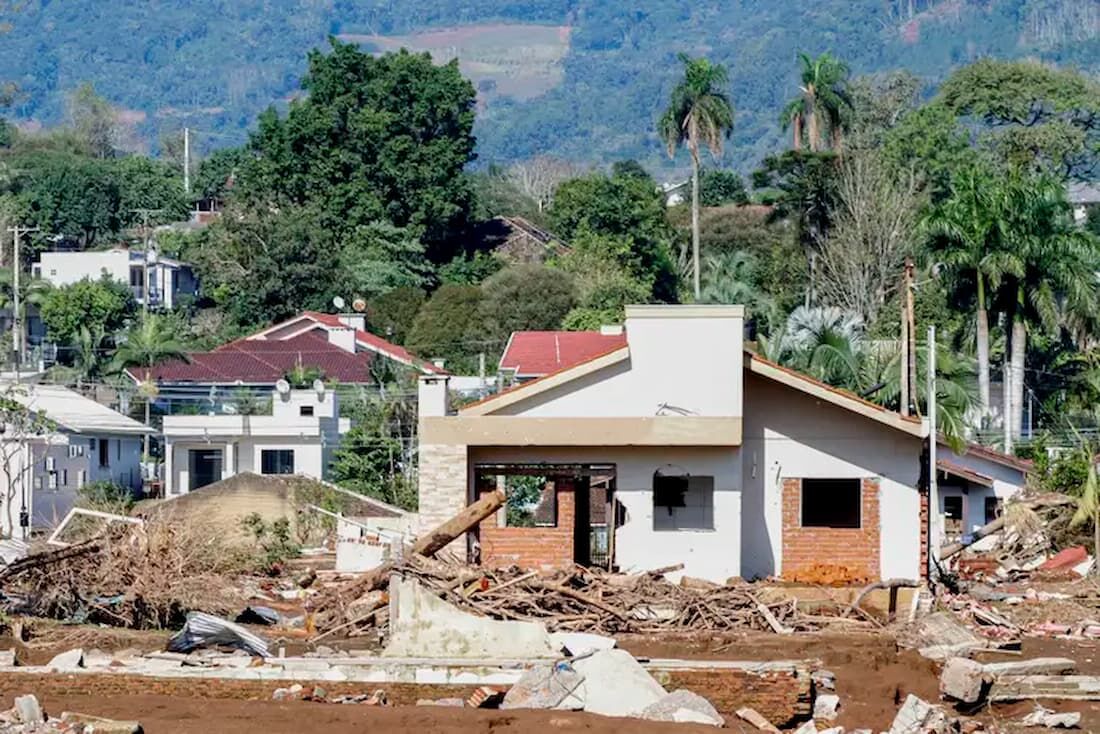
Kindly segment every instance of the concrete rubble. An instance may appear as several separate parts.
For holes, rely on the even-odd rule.
[[[981,663],[969,659],[958,657],[954,657],[947,660],[943,668],[940,679],[940,693],[945,697],[964,703],[975,703],[981,700],[984,691],[993,678],[985,672]]]
[[[814,703],[813,718],[817,720],[831,721],[836,719],[838,715],[841,701],[839,696],[835,694],[830,693],[828,694],[818,694]]]
[[[142,734],[143,730],[141,724],[135,721],[120,721],[74,712],[63,712],[57,717],[50,716],[43,710],[33,693],[15,697],[12,709],[0,712],[0,734]]]
[[[1034,711],[1023,718],[1020,723],[1024,726],[1033,727],[1058,728],[1077,728],[1081,719],[1081,714],[1077,712],[1058,713],[1037,705]]]
[[[577,673],[585,678],[584,694],[585,698],[584,711],[609,716],[634,716],[640,714],[647,707],[658,702],[666,695],[666,691],[635,658],[626,651],[614,649],[597,652],[587,657],[573,659],[572,664]]]
[[[717,711],[711,703],[701,696],[686,690],[681,689],[667,694],[641,711],[640,718],[653,721],[663,721],[681,723],[695,723],[721,727],[725,725],[725,720]]]
[[[772,734],[780,734],[779,730],[758,712],[751,708],[744,707],[736,711],[737,717],[753,726],[758,730]]]
[[[906,699],[897,714],[890,729],[888,734],[925,734],[942,732],[946,730],[948,723],[948,717],[941,708],[924,701],[911,693]]]

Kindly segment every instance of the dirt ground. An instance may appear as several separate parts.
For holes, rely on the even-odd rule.
[[[48,711],[75,710],[100,716],[140,720],[148,732],[299,732],[303,731],[440,732],[539,732],[556,730],[595,732],[680,732],[690,734],[703,728],[631,720],[626,728],[623,720],[563,712],[499,711],[413,706],[418,699],[469,695],[470,688],[382,685],[394,708],[297,702],[274,702],[269,697],[279,683],[94,676],[56,676],[8,675],[0,679],[0,706],[8,706],[15,695],[35,692]],[[898,651],[892,637],[887,633],[794,635],[789,637],[756,633],[733,636],[726,635],[670,637],[620,636],[619,644],[637,657],[768,661],[773,660],[815,660],[834,674],[842,705],[836,726],[887,731],[900,703],[910,693],[930,701],[938,701],[938,666],[911,651]],[[55,653],[78,646],[108,650],[129,647],[150,650],[164,645],[165,634],[61,626],[40,628],[29,646],[20,646],[21,661],[42,663]],[[1019,656],[990,653],[986,659],[999,661],[1046,656],[1070,657],[1077,661],[1079,674],[1100,674],[1100,643],[1028,638]],[[1031,710],[1032,704],[1025,702],[975,712],[976,717],[1011,731],[1009,724]],[[1100,703],[1043,702],[1050,709],[1083,712],[1082,731],[1100,731]],[[347,684],[321,684],[330,694],[370,692],[370,686]],[[730,720],[727,725],[737,730],[742,723]],[[10,646],[10,639],[0,641],[0,650]]]

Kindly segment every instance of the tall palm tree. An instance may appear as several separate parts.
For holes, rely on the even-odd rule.
[[[852,109],[852,101],[847,89],[847,80],[850,72],[846,64],[828,52],[814,58],[800,51],[798,56],[800,65],[800,95],[789,102],[780,115],[784,129],[793,128],[793,148],[800,151],[804,130],[808,140],[810,152],[823,151],[826,135],[833,150],[841,148],[845,114]]]
[[[1020,264],[1008,273],[1002,293],[1010,341],[1011,390],[1005,414],[1011,425],[1006,435],[1015,438],[1021,434],[1028,329],[1041,328],[1046,334],[1057,333],[1073,324],[1090,320],[1100,304],[1100,289],[1096,276],[1100,269],[1100,243],[1089,233],[1074,226],[1064,184],[1047,175],[1030,176],[1016,171],[1005,177],[1011,209],[1006,238]]]
[[[991,291],[1000,285],[1008,270],[1019,272],[1019,266],[1011,252],[1004,249],[1005,233],[1008,228],[1008,196],[998,177],[984,168],[973,166],[962,170],[953,177],[949,197],[931,211],[922,224],[931,239],[930,252],[946,269],[946,276],[952,281],[957,292],[974,292],[979,408],[982,419],[988,415],[991,402],[990,389],[990,341],[989,312],[994,295]]]
[[[189,360],[184,347],[177,339],[170,324],[160,314],[148,313],[126,333],[124,341],[119,345],[113,360],[114,369],[120,372],[129,367],[143,367],[144,373],[141,389],[144,399],[144,420],[146,427],[150,426],[151,403],[157,392],[151,378],[152,367],[161,362],[173,359]],[[149,434],[144,437],[144,455],[149,456]]]
[[[700,300],[705,303],[744,305],[753,317],[770,325],[779,315],[778,307],[774,299],[757,286],[755,271],[758,264],[750,252],[743,250],[736,250],[708,255],[704,262],[703,286]]]
[[[666,145],[670,157],[674,157],[678,147],[686,144],[692,160],[692,212],[693,290],[696,301],[701,297],[699,204],[700,148],[705,145],[715,157],[721,154],[723,140],[728,138],[732,132],[734,121],[734,107],[725,89],[728,85],[728,73],[724,66],[712,63],[705,58],[693,59],[681,53],[678,57],[684,66],[684,76],[673,90],[668,107],[659,120],[658,131]]]

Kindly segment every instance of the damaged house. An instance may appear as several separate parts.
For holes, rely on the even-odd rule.
[[[682,563],[687,575],[721,582],[732,576],[797,578],[819,564],[833,567],[852,580],[922,576],[928,543],[927,425],[760,358],[744,348],[741,306],[655,305],[627,307],[623,338],[604,351],[452,412],[446,374],[420,377],[419,411],[421,529],[443,522],[483,493],[503,488],[509,496],[508,506],[481,523],[467,543],[471,560],[487,564],[550,567],[581,563],[638,571]],[[984,448],[956,456],[940,441],[937,477],[941,486],[932,531],[940,542],[948,529],[968,534],[1025,484],[1027,464]]]

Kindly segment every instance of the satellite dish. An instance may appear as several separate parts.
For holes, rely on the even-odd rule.
[[[340,296],[335,296],[332,300],[333,306],[338,310],[343,310],[346,305],[345,299]]]
[[[324,383],[321,379],[317,379],[313,381],[312,386],[317,395],[319,400],[323,400],[325,393],[326,388]]]
[[[275,384],[275,389],[281,396],[285,396],[289,395],[291,388],[290,384],[284,379],[279,379]]]
[[[365,310],[367,305],[364,299],[360,298],[355,298],[352,304],[352,307],[354,311],[361,313]]]

